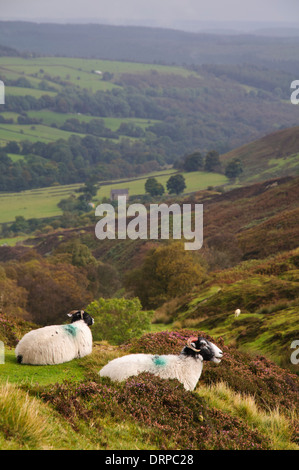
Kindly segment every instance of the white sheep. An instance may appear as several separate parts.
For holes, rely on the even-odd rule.
[[[234,313],[234,316],[237,317],[240,315],[241,311],[240,309],[236,309]]]
[[[117,358],[111,361],[102,368],[98,374],[102,377],[108,377],[115,381],[123,381],[131,376],[135,376],[143,372],[148,372],[165,379],[178,379],[184,386],[185,390],[194,390],[202,372],[203,366],[203,361],[211,361],[218,363],[222,360],[223,353],[216,345],[201,337],[191,337],[179,355],[163,355],[141,354],[132,354]]]
[[[84,357],[92,352],[92,335],[89,326],[93,324],[94,320],[87,313],[82,310],[75,310],[67,314],[71,319],[71,324],[63,325],[53,325],[30,331],[29,333],[25,334],[18,344],[15,351],[18,363],[22,364],[43,365],[51,365],[58,364],[70,361],[76,358]]]

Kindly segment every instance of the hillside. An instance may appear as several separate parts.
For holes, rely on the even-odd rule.
[[[0,449],[144,450],[299,450],[298,398],[299,387],[298,364],[291,360],[292,343],[298,340],[299,300],[299,136],[298,108],[290,103],[290,84],[298,70],[297,54],[299,37],[260,37],[256,35],[198,34],[152,28],[116,27],[96,25],[63,25],[0,21],[0,79],[5,83],[5,103],[0,112]],[[188,393],[177,380],[164,380],[146,373],[117,384],[99,376],[100,369],[110,360],[129,353],[179,354],[190,335],[204,335],[225,352],[220,364],[205,362],[196,390]],[[15,358],[15,346],[26,332],[40,327],[68,322],[66,312],[82,308],[94,316],[92,354],[55,366],[20,365]],[[97,239],[95,208],[100,202],[109,202],[110,189],[129,188],[129,204],[140,203],[147,208],[148,239]],[[150,239],[150,204],[192,204],[204,204],[203,247],[196,251],[184,250],[183,240]],[[187,187],[177,195],[167,193],[168,178],[182,172]],[[160,197],[145,193],[145,183],[152,176],[166,190]],[[225,177],[227,163],[236,160],[240,160],[244,172],[236,179]]]
[[[1,366],[0,387],[0,444],[2,449],[80,449],[115,450],[126,449],[169,450],[173,449],[206,450],[237,450],[298,449],[296,432],[297,426],[294,411],[298,397],[298,378],[262,357],[255,357],[239,352],[232,346],[226,347],[220,339],[217,343],[223,348],[225,356],[221,365],[207,364],[195,392],[186,392],[177,380],[163,380],[146,373],[120,384],[99,377],[98,371],[110,359],[129,352],[179,353],[189,335],[194,335],[195,331],[180,330],[146,335],[117,350],[106,343],[95,343],[92,355],[60,366],[19,366],[13,357],[13,351],[7,351],[7,362]],[[18,371],[21,367],[24,371],[22,380]],[[9,373],[10,381],[5,382]],[[65,369],[65,377],[60,373]]]
[[[92,24],[53,24],[9,21],[11,22],[1,22],[0,23],[0,44],[18,49],[26,54],[53,55],[72,57],[79,57],[115,60],[123,60],[152,63],[181,64],[194,64],[217,63],[223,64],[252,63],[259,65],[268,65],[275,69],[280,68],[284,70],[289,68],[295,72],[296,68],[296,63],[295,59],[298,46],[298,37],[266,37],[247,34],[241,35],[193,33],[168,29],[127,26],[116,26]]]
[[[225,164],[235,159],[239,159],[243,165],[244,171],[240,178],[241,182],[258,181],[262,181],[266,179],[287,175],[295,175],[299,173],[299,127],[294,127],[277,131],[248,144],[235,149],[221,156],[221,161]]]
[[[14,347],[25,332],[38,326],[21,318],[32,318],[40,324],[51,322],[63,323],[66,311],[83,302],[85,306],[95,298],[124,295],[123,274],[142,265],[150,250],[162,242],[119,240],[107,240],[100,242],[94,238],[94,222],[73,227],[42,234],[16,247],[0,247],[2,307],[0,315],[0,339],[5,344],[5,364],[0,364],[0,445],[2,449],[145,449],[149,450],[194,449],[298,449],[298,422],[295,409],[298,405],[298,366],[290,364],[291,343],[297,336],[299,291],[298,240],[298,178],[287,177],[246,186],[222,193],[204,190],[193,194],[193,202],[203,202],[205,218],[204,247],[195,257],[208,268],[204,278],[188,293],[163,304],[156,311],[150,331],[117,347],[105,341],[95,341],[92,355],[57,366],[19,366],[14,355]],[[224,350],[224,358],[220,365],[205,363],[203,373],[195,392],[186,392],[177,380],[164,380],[145,374],[120,384],[99,377],[98,372],[107,361],[120,355],[141,352],[158,354],[179,353],[188,337],[201,332]],[[241,308],[241,316],[234,318],[234,308]],[[189,196],[181,196],[180,203],[191,201]]]
[[[175,327],[194,328],[208,332],[215,337],[221,336],[227,344],[232,344],[242,351],[254,351],[265,355],[281,365],[296,373],[299,368],[291,363],[290,358],[292,352],[290,348],[292,341],[296,338],[299,316],[299,266],[298,262],[299,248],[261,260],[253,260],[241,263],[233,268],[214,272],[210,278],[194,289],[192,293],[183,297],[170,305],[163,305],[156,313],[156,321],[166,320],[174,323]],[[234,311],[238,308],[242,311],[239,317],[234,317]]]
[[[2,56],[0,60],[0,78],[5,84],[5,104],[0,110],[0,163],[1,167],[0,190],[13,192],[50,186],[81,183],[95,176],[99,181],[137,176],[168,167],[192,152],[199,151],[203,157],[211,150],[224,154],[281,128],[289,128],[298,124],[298,115],[296,106],[290,104],[290,84],[294,78],[293,74],[283,70],[273,72],[263,66],[245,65],[246,74],[236,65],[228,69],[224,66],[176,66],[105,60],[55,57],[12,57]],[[265,166],[253,167],[244,160],[244,175],[265,179],[269,177],[290,174],[296,167],[296,156],[292,154],[287,160],[279,159],[272,162],[273,172],[267,172]],[[219,171],[225,172],[226,156]]]

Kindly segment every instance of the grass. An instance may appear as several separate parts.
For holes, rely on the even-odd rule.
[[[192,419],[192,426],[199,426],[202,438],[197,438],[197,444],[213,448],[249,448],[270,443],[271,449],[284,450],[299,450],[293,439],[296,426],[296,413],[291,411],[287,416],[277,408],[259,407],[253,395],[239,392],[223,381],[210,384],[208,380],[208,367],[194,392],[186,392],[177,382],[142,376],[122,384],[114,383],[99,377],[98,371],[110,360],[126,353],[126,349],[116,347],[103,340],[95,343],[92,354],[81,359],[54,366],[27,366],[17,364],[13,349],[6,349],[5,364],[0,366],[0,449],[63,449],[76,450],[101,449],[126,450],[185,449],[185,442],[190,443],[190,430],[184,430]],[[173,344],[181,335],[173,336],[164,335],[171,350],[182,346]],[[152,335],[153,347],[160,337]],[[143,345],[148,343],[145,337],[138,342]]]
[[[57,141],[55,140],[63,139],[67,140],[74,133],[50,127],[45,125],[37,124],[32,125],[4,124],[0,124],[0,142],[5,143],[11,141],[16,141],[18,142],[26,140],[33,142],[39,141],[47,143]],[[83,137],[86,135],[77,133],[76,135]]]
[[[14,220],[16,216],[21,215],[27,219],[34,218],[46,218],[61,215],[61,211],[57,205],[61,199],[66,198],[73,193],[81,184],[74,184],[72,185],[61,185],[15,193],[0,193],[0,223],[10,222]],[[144,186],[147,178],[153,176],[166,187],[166,183],[170,176],[176,170],[169,169],[158,172],[153,172],[138,178],[132,178],[128,180],[118,180],[113,183],[103,184],[98,192],[97,197],[99,201],[104,197],[110,197],[110,193],[111,189],[129,188],[129,192],[130,196],[144,194],[145,192]],[[214,173],[195,172],[193,173],[184,173],[187,187],[185,191],[187,193],[204,189],[211,185],[225,184],[226,180],[226,176]]]
[[[84,378],[84,371],[80,363],[80,359],[72,361],[71,362],[54,366],[43,366],[19,365],[16,360],[14,350],[5,348],[5,364],[0,365],[0,383],[9,380],[10,383],[23,384],[32,384],[37,383],[44,385],[51,383],[61,383],[65,380],[74,381],[82,381]]]
[[[271,441],[271,450],[299,450],[299,446],[292,442],[292,437],[293,433],[292,428],[296,419],[295,412],[291,418],[284,415],[277,408],[268,412],[260,409],[252,396],[235,392],[228,387],[224,382],[219,382],[210,386],[204,386],[200,385],[197,389],[198,396],[205,398],[209,405],[242,419],[247,422],[253,430],[257,429],[263,434],[267,435]]]
[[[38,74],[43,75],[39,70],[43,69],[44,73],[48,73],[52,76],[61,75],[62,78],[65,78],[66,74],[71,74],[71,70],[76,70],[76,77],[79,72],[87,73],[91,73],[95,70],[106,71],[118,75],[125,73],[143,73],[152,70],[156,70],[160,73],[175,73],[184,76],[189,76],[191,72],[181,67],[139,63],[135,62],[116,61],[92,59],[88,59],[56,57],[46,57],[32,58],[28,59],[19,57],[0,57],[0,66],[26,75]],[[97,75],[94,76],[98,79]]]
[[[5,93],[6,95],[19,96],[31,96],[37,98],[37,99],[46,94],[51,96],[55,96],[57,92],[47,91],[41,90],[33,88],[27,88],[11,86],[6,86],[5,89]]]
[[[11,238],[4,238],[0,239],[0,246],[3,245],[14,246],[19,242],[21,242],[28,239],[28,236],[26,235],[21,235]]]
[[[11,57],[0,57],[0,73],[5,77],[15,79],[19,77],[26,77],[36,87],[41,80],[46,80],[52,86],[58,86],[52,80],[57,78],[93,92],[110,90],[119,86],[111,82],[102,80],[102,77],[94,73],[95,70],[99,70],[103,73],[108,72],[113,74],[115,79],[124,73],[145,73],[154,70],[160,73],[174,74],[184,76],[188,76],[193,73],[180,67],[176,67],[151,64],[144,64],[132,62],[123,62],[103,60],[94,60],[70,58],[64,58],[48,57],[32,59],[27,59]],[[7,87],[6,93],[28,95],[38,97],[44,94],[55,95],[55,92],[51,92],[34,89],[23,89],[15,87]]]
[[[182,173],[185,179],[186,185],[185,193],[193,192],[205,189],[210,186],[217,186],[224,185],[227,181],[225,175],[214,173],[202,172],[198,172]],[[135,195],[144,194],[145,192],[144,187],[146,180],[150,175],[146,175],[138,179],[132,180],[129,182],[115,182],[115,184],[102,186],[98,192],[98,197],[110,197],[110,189],[120,189],[129,188],[129,195]],[[160,183],[166,188],[166,183],[170,176],[168,171],[166,175],[160,176],[157,172],[155,176],[159,183]]]
[[[22,216],[27,219],[34,218],[42,218],[53,217],[61,214],[61,210],[57,206],[58,202],[62,199],[67,197],[74,192],[75,189],[79,187],[79,185],[70,185],[66,186],[62,186],[31,190],[15,193],[4,193],[0,194],[0,223],[14,221],[16,216]]]
[[[38,399],[30,396],[29,393],[10,383],[0,383],[0,448],[3,450],[50,450],[54,449],[65,450],[71,449],[75,450],[92,448],[87,437],[82,439],[80,435],[77,435],[68,423],[64,420],[49,406]]]
[[[122,118],[102,117],[92,116],[81,114],[60,113],[48,110],[43,110],[39,111],[30,111],[26,114],[31,118],[42,119],[43,124],[50,126],[55,123],[58,126],[62,126],[66,120],[71,119],[76,119],[81,122],[89,122],[90,120],[97,119],[103,120],[105,122],[105,126],[115,132],[123,122],[135,124],[135,125],[143,128],[143,129],[160,121],[153,120],[138,118]],[[10,117],[15,118],[14,115]],[[5,116],[4,112],[3,114],[4,118]]]

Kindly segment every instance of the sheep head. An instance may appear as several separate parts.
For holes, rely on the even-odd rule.
[[[75,322],[79,320],[83,320],[88,326],[90,326],[94,323],[94,319],[87,313],[83,310],[73,310],[66,315],[71,318],[71,323]]]
[[[216,363],[220,363],[223,356],[223,353],[216,345],[204,338],[199,336],[200,337],[192,337],[188,338],[187,343],[187,348],[201,356],[203,361],[211,361]]]

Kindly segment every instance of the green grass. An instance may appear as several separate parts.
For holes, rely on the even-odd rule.
[[[34,86],[38,86],[38,83],[48,77],[55,78],[59,77],[60,80],[69,82],[76,86],[95,92],[99,90],[105,91],[119,86],[115,84],[101,79],[103,78],[93,72],[98,69],[102,72],[108,72],[114,74],[114,78],[119,76],[124,73],[145,73],[154,70],[160,73],[175,74],[184,76],[188,76],[193,73],[180,67],[176,67],[151,64],[145,64],[130,62],[123,62],[103,60],[46,57],[46,58],[27,59],[11,57],[0,57],[0,70],[5,77],[15,79],[21,76],[25,77],[31,81]],[[21,91],[10,86],[6,94],[27,94],[33,96],[39,97],[39,91],[41,94],[51,94],[51,92],[46,92],[35,89],[25,89]],[[49,79],[48,82],[51,86],[58,86]]]
[[[87,436],[82,443],[82,437],[73,430],[72,427],[49,406],[38,399],[30,396],[29,392],[23,390],[15,385],[8,383],[0,384],[0,446],[1,450],[48,450],[57,449],[66,450],[71,449],[75,450],[84,449],[97,448],[98,447],[92,446]]]
[[[12,221],[14,220],[16,216],[21,215],[27,219],[34,218],[41,218],[57,216],[61,214],[61,210],[57,206],[58,202],[62,199],[67,197],[73,193],[80,185],[68,185],[66,186],[61,186],[24,191],[17,193],[4,193],[0,194],[0,223]]]
[[[48,126],[37,124],[32,125],[4,124],[0,124],[0,142],[17,141],[17,142],[21,141],[28,140],[32,142],[41,141],[46,143],[55,141],[61,139],[67,140],[74,133],[65,131]],[[86,135],[77,133],[76,135],[83,137]]]
[[[11,383],[19,383],[17,384],[26,383],[38,383],[42,385],[53,383],[61,383],[65,380],[74,381],[80,381],[84,379],[84,370],[82,366],[80,366],[80,359],[77,359],[70,362],[53,366],[44,366],[22,365],[17,363],[14,350],[5,348],[5,364],[0,364],[0,382],[4,383],[8,380]]]
[[[226,184],[227,180],[226,175],[204,172],[191,172],[189,173],[182,173],[186,182],[186,188],[184,193],[189,193],[205,189],[210,186],[218,186]],[[129,188],[129,195],[137,195],[146,193],[145,192],[144,186],[149,174],[139,179],[129,181],[117,182],[114,184],[102,186],[98,192],[98,197],[110,197],[110,189],[122,189]],[[154,175],[158,181],[160,183],[166,188],[166,183],[170,176],[170,172],[166,172],[168,173],[160,177],[159,174]]]
[[[66,75],[68,70],[76,69],[79,72],[91,73],[95,70],[99,70],[103,72],[107,71],[114,74],[131,73],[143,73],[152,70],[156,70],[161,73],[175,73],[184,76],[190,76],[191,72],[181,67],[139,63],[135,62],[116,61],[92,59],[69,58],[59,57],[49,57],[29,58],[29,59],[18,57],[0,57],[0,67],[4,67],[15,71],[22,72],[26,75],[31,75],[35,73],[42,75],[39,70],[43,69],[45,73],[50,73],[50,75],[56,76],[60,70],[65,70]],[[66,77],[61,73],[62,78]]]
[[[46,94],[51,96],[55,96],[57,94],[54,92],[50,91],[46,91],[33,88],[27,88],[11,86],[6,86],[5,89],[5,94],[7,95],[20,96],[31,96],[37,98],[37,99]]]
[[[59,126],[63,125],[66,120],[71,119],[76,119],[81,122],[88,122],[94,119],[99,119],[105,121],[105,126],[115,132],[123,122],[127,123],[131,123],[144,129],[151,125],[152,125],[160,121],[138,118],[119,118],[91,116],[87,115],[81,114],[60,113],[48,110],[42,110],[40,111],[30,111],[26,114],[31,118],[42,119],[42,123],[48,126],[51,126],[51,124],[55,124]],[[3,114],[4,118],[5,116],[4,112]],[[15,117],[11,116],[13,118]]]
[[[28,239],[28,236],[24,235],[20,235],[22,236],[18,236],[11,238],[4,238],[0,239],[0,246],[3,245],[14,246],[18,243]]]
[[[9,153],[7,154],[10,159],[14,162],[18,161],[23,160],[25,159],[24,155],[18,154],[13,154]]]
[[[61,211],[57,205],[62,199],[67,197],[74,193],[77,188],[81,186],[80,184],[72,184],[74,185],[55,186],[44,188],[24,191],[16,193],[0,193],[0,223],[10,222],[20,215],[27,219],[34,218],[43,218],[61,215]],[[104,197],[110,197],[110,193],[111,189],[129,188],[129,196],[138,195],[146,193],[144,187],[147,177],[154,176],[166,187],[166,182],[175,171],[170,169],[159,172],[153,172],[138,178],[127,180],[119,180],[106,185],[103,184],[98,192],[97,196],[98,202]],[[225,176],[220,174],[201,172],[195,172],[193,173],[184,173],[186,180],[187,187],[184,193],[187,193],[204,189],[211,185],[225,184],[226,180]]]
[[[241,419],[245,419],[252,429],[260,431],[263,434],[270,437],[272,450],[298,450],[299,447],[294,443],[292,443],[292,428],[295,424],[292,419],[281,414],[278,409],[272,410],[266,412],[258,407],[253,396],[241,394],[235,392],[231,389],[223,382],[219,382],[210,386],[202,386],[198,387],[197,392],[199,396],[204,398],[212,406]]]

